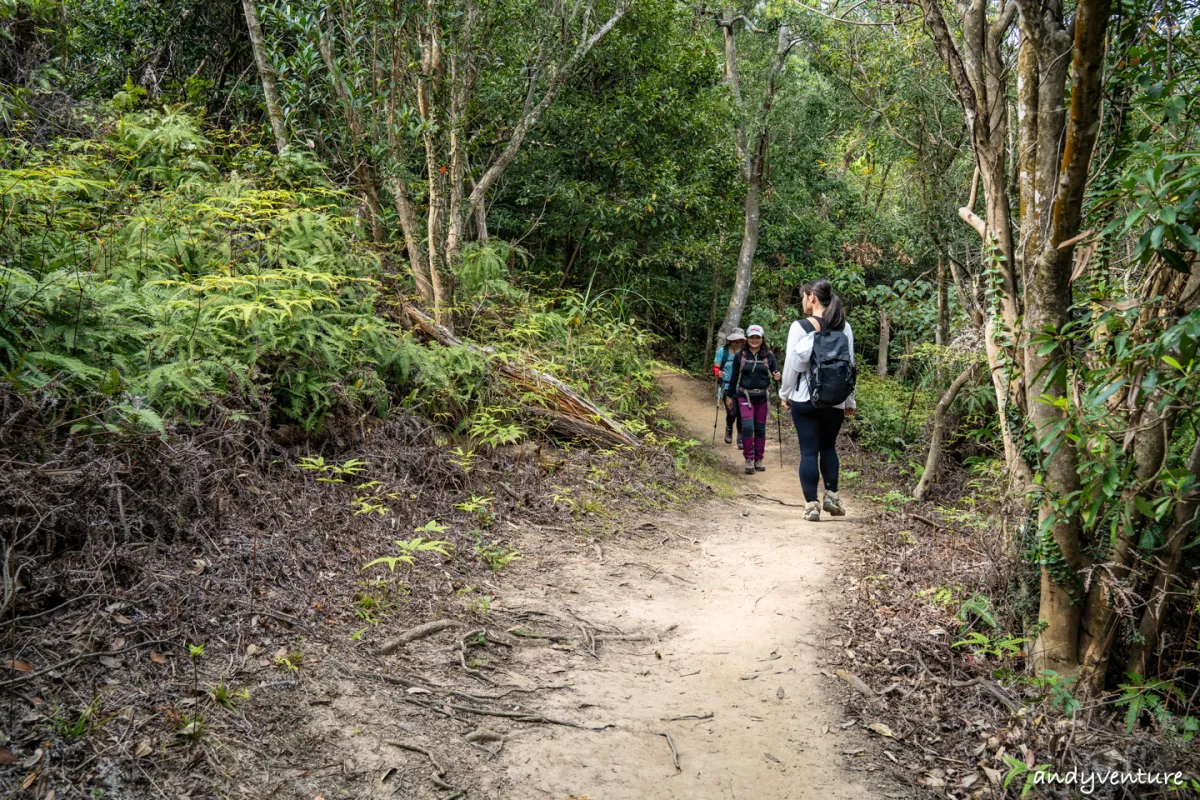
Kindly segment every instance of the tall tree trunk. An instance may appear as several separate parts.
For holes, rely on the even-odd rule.
[[[1073,25],[1066,25],[1057,6],[1021,0],[1022,30],[1029,35],[1022,45],[1036,48],[1038,65],[1037,172],[1033,180],[1040,247],[1027,275],[1025,324],[1030,331],[1060,331],[1068,320],[1074,247],[1062,244],[1074,238],[1079,228],[1091,157],[1098,133],[1105,34],[1109,16],[1109,0],[1080,0]],[[1039,547],[1042,570],[1039,619],[1045,626],[1031,647],[1031,662],[1035,669],[1050,669],[1072,675],[1079,666],[1082,583],[1078,573],[1083,559],[1079,512],[1066,510],[1080,488],[1077,445],[1059,429],[1067,414],[1054,400],[1067,395],[1068,355],[1057,348],[1049,353],[1031,343],[1025,349],[1029,417],[1040,452],[1043,498],[1039,511]],[[1072,75],[1069,122],[1064,111],[1068,53],[1073,54],[1069,67]]]
[[[914,498],[919,501],[925,500],[931,486],[933,485],[941,457],[945,434],[946,418],[950,408],[963,387],[967,384],[974,374],[978,365],[973,363],[964,370],[951,384],[939,400],[932,423],[930,444],[923,473],[914,492]]]
[[[265,41],[254,0],[242,0],[251,45],[264,93],[265,104],[275,141],[277,153],[282,153],[289,143],[276,82],[276,74],[267,54]]]
[[[944,17],[939,0],[917,0],[934,46],[946,65],[956,97],[963,111],[985,197],[985,217],[981,220],[973,209],[977,185],[973,179],[970,201],[957,212],[982,237],[984,248],[983,267],[997,270],[1001,278],[989,299],[997,313],[989,314],[984,327],[988,362],[995,392],[1006,462],[1010,477],[1010,495],[1021,505],[1032,479],[1032,469],[1017,446],[1009,420],[1009,404],[1025,405],[1020,373],[1023,363],[1012,350],[1019,332],[1020,306],[1014,269],[1014,255],[1005,166],[1007,143],[1007,73],[1000,53],[1018,8],[1013,0],[1005,1],[994,21],[987,20],[988,2],[974,0],[958,5],[961,15],[962,43],[961,51]]]
[[[738,258],[735,282],[720,330],[722,338],[740,324],[750,289],[753,259],[758,245],[761,213],[761,198],[769,140],[768,118],[776,95],[778,78],[796,41],[790,38],[790,29],[782,24],[778,30],[774,56],[768,72],[763,98],[753,121],[758,129],[752,152],[747,152],[749,140],[738,75],[736,41],[734,29],[735,19],[730,6],[722,19],[717,22],[724,30],[726,70],[726,80],[735,103],[742,116],[735,127],[736,147],[741,164],[741,173],[747,188],[744,204],[744,232]]]
[[[890,321],[887,311],[881,308],[879,312],[879,346],[877,360],[877,376],[881,378],[887,377],[888,373],[888,358],[890,343]]]
[[[759,237],[761,212],[761,168],[751,176],[747,186],[744,204],[744,229],[737,262],[735,281],[728,306],[719,332],[724,337],[740,324],[750,289],[753,259],[756,251]],[[765,150],[765,143],[761,149]]]

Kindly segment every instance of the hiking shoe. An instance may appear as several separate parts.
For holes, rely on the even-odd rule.
[[[730,429],[727,429],[724,436],[724,443],[728,444],[732,443],[733,439],[732,438],[732,433]]]
[[[754,467],[755,471],[760,472],[765,471],[765,467],[762,459],[757,459],[754,463]]]
[[[806,502],[805,520],[815,522],[820,520],[820,509],[817,501]]]
[[[745,464],[745,474],[752,474],[755,470],[755,465],[753,459],[746,459]]]
[[[741,434],[738,434],[737,439],[737,445],[736,445],[738,449],[742,449],[744,445],[743,444],[743,438]]]
[[[832,516],[845,516],[846,512],[841,503],[837,492],[826,491],[824,497],[823,509]]]

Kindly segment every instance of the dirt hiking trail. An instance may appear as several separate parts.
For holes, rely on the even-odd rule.
[[[829,586],[844,544],[862,525],[860,507],[850,498],[847,517],[806,524],[801,509],[746,495],[756,494],[800,504],[795,436],[786,425],[783,470],[774,431],[770,430],[765,473],[743,476],[741,452],[722,442],[723,418],[715,447],[722,465],[736,471],[737,499],[700,504],[686,513],[667,513],[649,525],[686,541],[677,547],[605,553],[605,546],[595,547],[592,559],[567,559],[505,597],[507,606],[567,608],[581,620],[626,630],[655,631],[678,625],[657,642],[607,642],[598,659],[579,651],[569,654],[548,648],[523,649],[516,657],[530,669],[542,668],[572,688],[543,698],[544,710],[614,724],[601,732],[547,726],[509,742],[495,769],[507,773],[495,785],[505,798],[621,800],[728,798],[746,800],[879,797],[864,773],[849,771],[843,752],[861,749],[861,735],[839,728],[840,717],[818,663],[821,634],[838,594]],[[671,409],[687,434],[709,445],[715,408],[711,385],[672,373],[662,379],[672,394]],[[679,771],[673,764],[671,743],[678,753]]]

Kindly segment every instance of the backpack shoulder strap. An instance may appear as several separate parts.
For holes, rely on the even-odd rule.
[[[799,324],[802,328],[804,330],[809,333],[813,333],[817,330],[815,325],[808,319],[799,320]]]

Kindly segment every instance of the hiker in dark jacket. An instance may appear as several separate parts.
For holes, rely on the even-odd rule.
[[[807,521],[819,521],[821,508],[818,502],[818,480],[823,479],[825,490],[823,509],[832,516],[845,516],[838,494],[839,460],[836,448],[836,440],[845,418],[852,416],[856,407],[854,394],[832,407],[817,407],[812,400],[807,375],[811,369],[816,335],[823,330],[843,332],[847,338],[851,363],[853,363],[853,333],[840,300],[826,280],[816,280],[802,288],[803,311],[810,316],[803,323],[797,319],[790,327],[780,391],[782,409],[790,412],[797,432],[801,455],[799,475],[806,504],[805,517]]]
[[[732,396],[730,380],[732,376],[733,363],[746,338],[744,331],[739,326],[729,334],[724,345],[719,348],[714,357],[714,365],[717,369],[719,382],[718,399],[722,401]],[[737,445],[739,449],[743,446],[742,432],[738,416],[739,408],[737,402],[728,402],[726,406],[726,426],[724,440],[727,444],[731,443],[735,424],[737,428]]]
[[[747,330],[747,342],[735,358],[730,383],[735,398],[727,398],[727,402],[738,402],[741,422],[746,473],[766,471],[763,462],[766,442],[766,424],[769,407],[769,390],[772,382],[779,381],[780,375],[775,357],[765,346],[762,327],[752,324]]]

